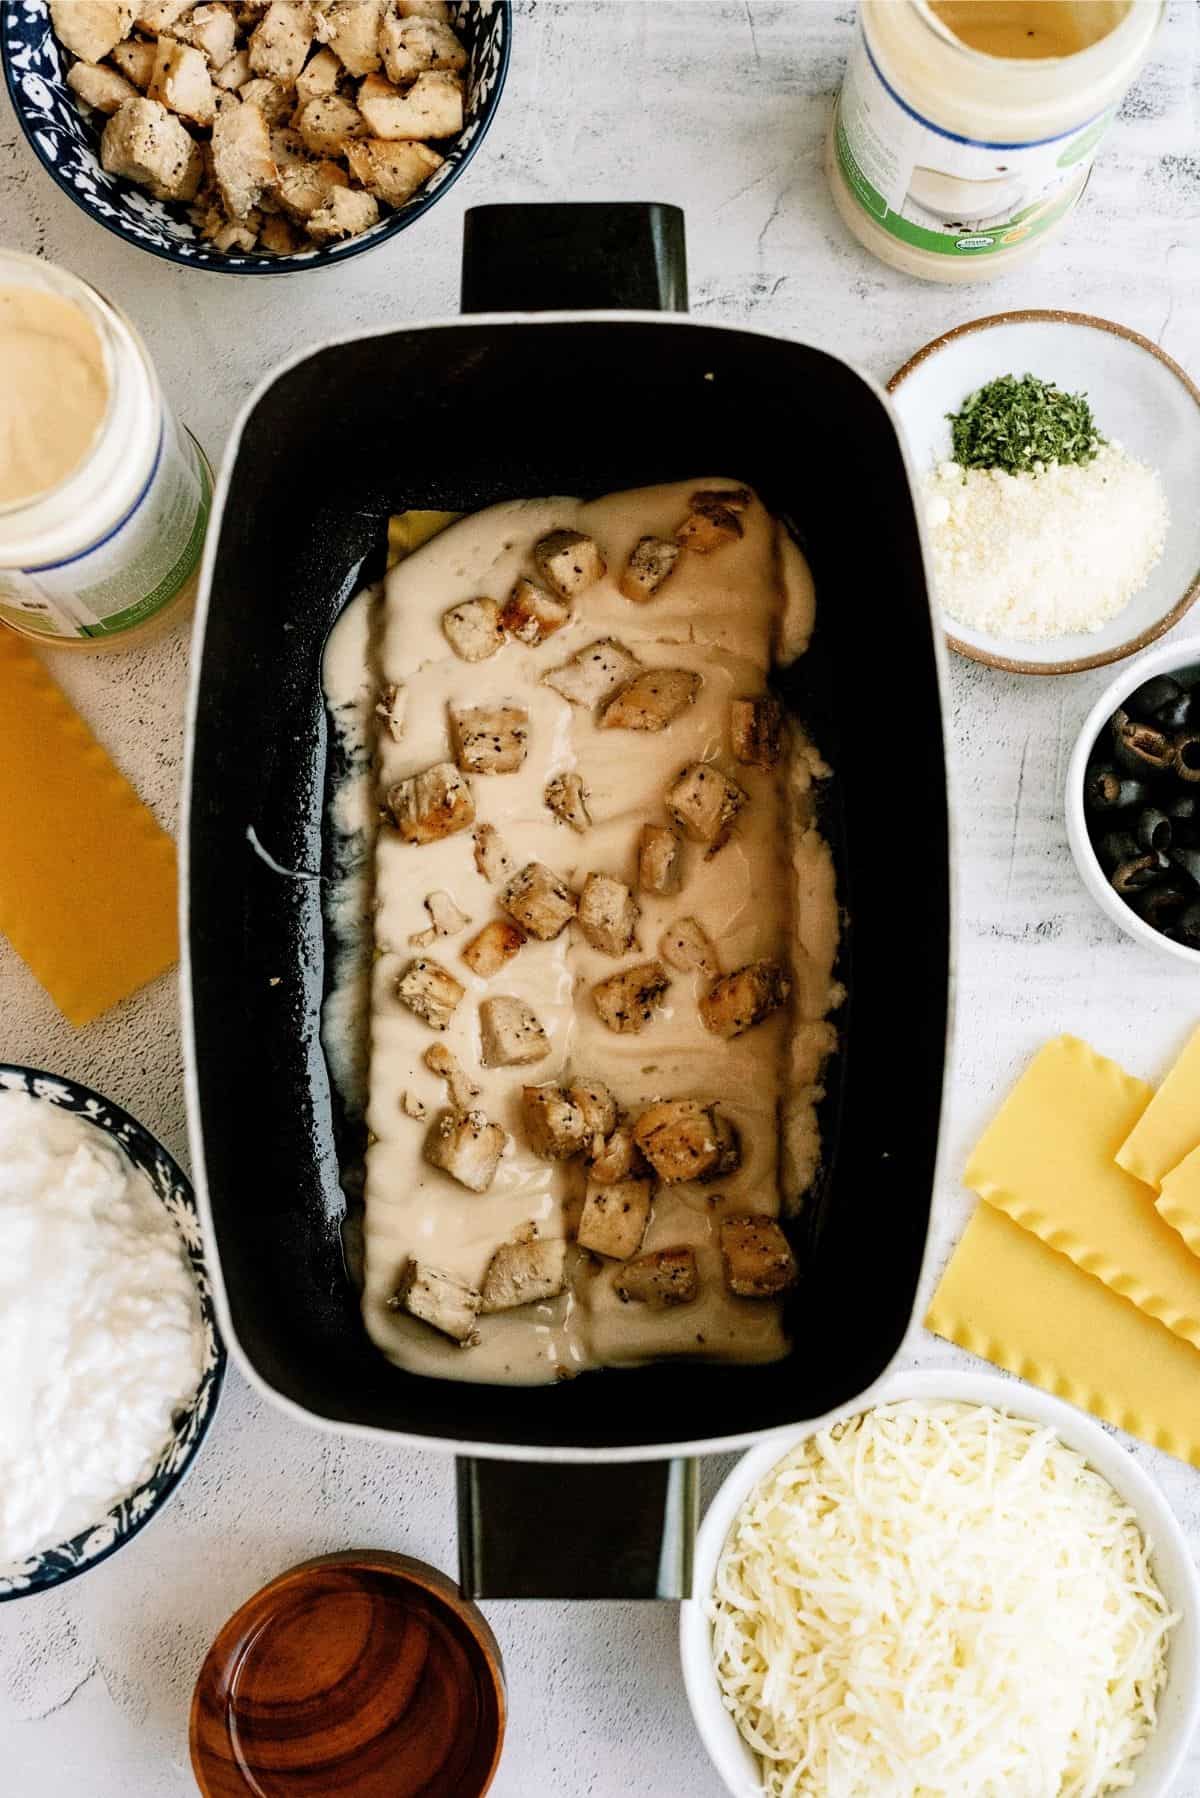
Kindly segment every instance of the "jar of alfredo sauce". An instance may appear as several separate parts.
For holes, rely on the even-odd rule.
[[[211,500],[211,473],[201,450],[166,404],[147,350],[128,319],[88,285],[60,268],[14,253],[0,252],[0,621],[39,642],[82,648],[124,647],[151,633],[184,608],[194,595]]]
[[[1064,223],[1083,191],[1097,147],[1149,49],[1164,0],[860,0],[858,32],[828,141],[828,170],[838,211],[853,234],[883,262],[925,279],[960,282],[993,277],[1030,258]]]

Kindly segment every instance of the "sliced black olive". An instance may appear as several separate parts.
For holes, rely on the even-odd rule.
[[[1098,764],[1089,771],[1085,784],[1085,803],[1090,810],[1101,811],[1115,810],[1143,804],[1148,796],[1143,782],[1107,764]]]
[[[1130,773],[1143,776],[1165,774],[1175,767],[1176,750],[1171,738],[1155,726],[1132,719],[1122,710],[1113,715],[1112,726],[1114,753],[1119,764]],[[1195,778],[1200,779],[1200,764]]]
[[[1200,886],[1200,850],[1192,847],[1176,846],[1170,850],[1168,858],[1172,865],[1178,869],[1196,884]]]
[[[1167,880],[1156,884],[1134,896],[1131,902],[1134,910],[1155,929],[1163,931],[1175,924],[1183,912],[1192,902],[1191,893],[1180,884]]]
[[[1115,868],[1110,877],[1110,882],[1114,889],[1123,896],[1139,892],[1157,883],[1170,865],[1166,857],[1155,853],[1147,853],[1121,863]]]
[[[1147,723],[1164,724],[1170,722],[1162,715],[1164,710],[1176,705],[1182,700],[1186,706],[1187,696],[1179,682],[1169,675],[1161,675],[1147,680],[1125,699],[1124,709],[1133,718]]]
[[[1200,784],[1200,732],[1183,732],[1174,739],[1175,766],[1174,771],[1179,779],[1190,784]]]
[[[1140,852],[1138,842],[1131,831],[1112,831],[1099,838],[1095,845],[1098,858],[1105,869],[1111,873],[1119,864],[1136,858]]]
[[[1172,821],[1160,810],[1154,806],[1146,806],[1138,816],[1135,827],[1135,833],[1140,849],[1144,852],[1166,853],[1172,845]]]
[[[1175,921],[1170,933],[1172,939],[1200,949],[1200,903],[1192,902]]]

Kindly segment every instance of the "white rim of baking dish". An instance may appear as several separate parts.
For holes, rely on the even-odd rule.
[[[193,1187],[204,1231],[214,1304],[228,1351],[252,1389],[296,1421],[335,1435],[481,1459],[572,1464],[640,1462],[738,1451],[780,1436],[781,1430],[748,1430],[713,1438],[602,1448],[478,1442],[322,1417],[277,1390],[257,1371],[239,1340],[230,1310],[208,1189],[194,1048],[190,945],[190,830],[194,745],[202,656],[218,542],[236,457],[247,423],[267,391],[295,367],[325,350],[403,332],[574,324],[633,324],[736,333],[784,343],[806,343],[754,325],[716,323],[682,313],[618,309],[473,313],[466,317],[416,320],[336,334],[300,348],[269,370],[253,389],[237,415],[224,448],[213,494],[192,626],[178,851],[179,877],[180,994],[185,1096]],[[947,737],[948,651],[932,590],[930,553],[914,467],[893,402],[878,381],[835,352],[811,344],[863,382],[879,402],[889,422],[907,480],[923,566],[945,746]],[[935,1162],[931,1177],[931,1217],[945,1154],[945,1125],[953,1062],[958,933],[956,808],[949,756],[944,753],[949,871],[946,1037]],[[847,1407],[851,1413],[864,1407],[907,1349],[919,1311],[924,1278],[932,1253],[932,1229],[928,1228],[907,1328],[895,1353],[870,1387]],[[806,1420],[804,1429],[819,1427],[826,1419]]]
[[[1106,687],[1089,712],[1080,731],[1068,765],[1064,801],[1067,836],[1075,864],[1084,885],[1097,904],[1127,936],[1147,948],[1186,963],[1194,969],[1200,966],[1200,951],[1171,940],[1148,924],[1116,893],[1105,876],[1089,837],[1084,801],[1084,787],[1089,756],[1104,727],[1125,698],[1148,679],[1192,665],[1200,666],[1200,637],[1191,637],[1152,650],[1123,667],[1121,673]]]
[[[864,1399],[850,1402],[804,1428],[774,1432],[741,1460],[719,1488],[704,1518],[696,1541],[692,1596],[680,1606],[679,1646],[684,1685],[695,1725],[710,1759],[733,1798],[761,1798],[762,1786],[753,1750],[745,1742],[723,1700],[712,1656],[712,1631],[705,1611],[720,1556],[734,1521],[753,1489],[790,1453],[818,1431],[880,1405],[900,1400],[945,1400],[984,1405],[1052,1427],[1063,1443],[1079,1452],[1130,1506],[1151,1546],[1157,1576],[1163,1559],[1171,1562],[1171,1577],[1162,1583],[1165,1597],[1181,1617],[1168,1648],[1168,1670],[1174,1654],[1189,1653],[1194,1672],[1163,1778],[1155,1790],[1142,1793],[1139,1798],[1166,1798],[1185,1758],[1200,1717],[1200,1681],[1193,1676],[1199,1653],[1196,1636],[1200,1623],[1200,1581],[1186,1537],[1162,1491],[1115,1435],[1086,1413],[1017,1377],[987,1370],[961,1369],[941,1371],[906,1370],[885,1375]]]

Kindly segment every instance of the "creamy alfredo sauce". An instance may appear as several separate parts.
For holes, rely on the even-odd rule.
[[[78,305],[38,287],[0,286],[0,508],[28,502],[53,489],[73,472],[93,445],[108,405],[109,383],[104,351],[97,332]]]
[[[745,538],[709,557],[687,555],[658,598],[643,606],[621,597],[616,584],[632,545],[645,533],[670,534],[686,513],[689,494],[712,480],[695,480],[581,503],[567,498],[506,503],[460,521],[390,573],[373,642],[366,595],[352,606],[330,638],[324,679],[333,715],[362,768],[368,721],[380,682],[407,688],[406,728],[398,743],[382,730],[375,739],[378,791],[447,756],[447,706],[512,702],[529,711],[530,752],[517,774],[471,777],[478,821],[495,824],[516,866],[542,860],[577,889],[592,869],[633,882],[640,825],[666,819],[661,796],[685,763],[710,758],[736,778],[751,798],[730,841],[715,857],[688,843],[680,894],[640,895],[639,949],[618,960],[597,953],[571,927],[552,943],[529,941],[493,980],[479,980],[460,959],[461,947],[499,910],[498,893],[476,869],[471,831],[416,848],[385,828],[376,837],[373,893],[352,875],[333,891],[347,943],[356,904],[373,903],[375,959],[370,974],[364,1318],[373,1340],[402,1367],[443,1377],[530,1383],[670,1353],[763,1362],[786,1352],[779,1303],[734,1298],[725,1289],[716,1233],[722,1216],[798,1207],[820,1154],[815,1115],[822,1066],[835,1041],[827,1016],[841,996],[832,976],[838,929],[831,855],[812,823],[812,780],[825,771],[809,746],[797,742],[786,775],[737,765],[728,752],[729,700],[762,691],[771,662],[793,658],[806,648],[815,612],[811,576],[797,548],[757,501],[744,516]],[[571,1235],[584,1197],[584,1165],[543,1161],[526,1148],[519,1110],[520,1086],[570,1075],[602,1080],[632,1115],[659,1096],[715,1100],[741,1133],[743,1166],[724,1182],[659,1187],[642,1251],[687,1244],[695,1249],[701,1290],[695,1303],[660,1312],[618,1300],[612,1282],[620,1264],[572,1256],[570,1291],[552,1302],[480,1318],[481,1343],[467,1351],[387,1304],[409,1254],[478,1284],[495,1249],[532,1221],[544,1237]],[[622,967],[653,957],[666,924],[694,915],[714,940],[724,971],[763,956],[789,961],[796,983],[791,1007],[731,1042],[710,1035],[698,1020],[699,977],[674,972],[665,1010],[639,1035],[613,1035],[593,1011],[589,988]],[[503,600],[547,530],[566,526],[590,533],[604,551],[610,573],[576,600],[572,621],[537,649],[512,641],[487,661],[471,665],[453,654],[439,624],[447,607],[483,593]],[[602,730],[539,679],[600,636],[617,637],[644,665],[696,669],[703,681],[696,704],[659,734]],[[432,1119],[448,1101],[421,1058],[433,1040],[443,1041],[482,1090],[477,1105],[511,1137],[490,1191],[473,1195],[423,1159],[427,1125],[404,1114],[402,1094],[420,1097]],[[510,994],[530,1004],[551,1039],[551,1055],[529,1068],[481,1069],[477,1004],[491,994]],[[394,998],[397,975],[422,951],[443,962],[467,992],[440,1038]],[[351,1103],[361,1022],[348,956],[325,1009],[325,1045]],[[555,819],[542,800],[549,775],[576,768],[587,784],[592,828],[580,836]],[[472,924],[420,952],[409,939],[429,924],[425,895],[446,889]],[[366,827],[362,801],[345,790],[337,802],[342,830]]]

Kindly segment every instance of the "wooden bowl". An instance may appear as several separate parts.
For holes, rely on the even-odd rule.
[[[190,1743],[193,1772],[204,1798],[391,1798],[479,1798],[490,1786],[499,1762],[506,1720],[505,1684],[499,1647],[485,1619],[448,1578],[420,1561],[383,1551],[365,1550],[328,1555],[300,1564],[265,1586],[232,1616],[217,1636],[200,1671],[191,1706]]]

